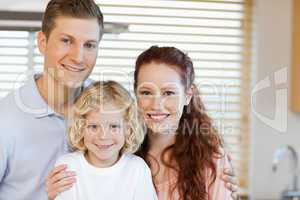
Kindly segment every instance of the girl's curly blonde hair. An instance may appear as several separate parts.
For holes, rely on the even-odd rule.
[[[125,136],[125,143],[121,151],[123,153],[133,153],[137,151],[143,141],[145,133],[145,127],[143,122],[138,116],[137,104],[128,91],[118,83],[114,81],[97,81],[87,88],[83,92],[77,99],[73,107],[73,116],[71,119],[70,125],[68,129],[68,135],[69,141],[71,145],[74,150],[86,151],[87,149],[84,143],[84,129],[86,125],[85,115],[92,110],[108,102],[112,102],[125,111],[124,119],[129,126],[130,131]]]

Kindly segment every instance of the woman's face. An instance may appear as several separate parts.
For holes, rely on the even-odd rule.
[[[167,134],[174,134],[178,127],[180,118],[181,118],[184,105],[188,103],[192,95],[186,95],[184,85],[182,84],[180,74],[176,71],[174,66],[170,66],[161,62],[160,64],[152,62],[153,63],[142,65],[137,78],[137,84],[136,93],[140,112],[144,119],[147,125],[154,133]]]

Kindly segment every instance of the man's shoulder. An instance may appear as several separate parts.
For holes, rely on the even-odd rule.
[[[7,141],[12,139],[17,133],[24,131],[24,127],[28,126],[27,119],[22,111],[18,105],[17,102],[16,96],[18,93],[22,88],[20,88],[16,90],[11,92],[6,96],[4,98],[0,99],[0,140],[7,142]]]
[[[22,117],[22,112],[20,108],[20,106],[18,106],[18,100],[17,95],[21,88],[20,88],[15,91],[10,92],[8,95],[1,99],[0,100],[0,123],[1,125],[4,119],[6,123],[9,123],[10,121],[15,121],[15,123],[17,123],[15,120]]]
[[[10,109],[10,107],[14,107],[15,105],[14,97],[15,95],[15,91],[13,91],[9,93],[4,97],[0,99],[0,108],[2,112],[2,110],[4,111],[8,109]],[[2,113],[1,111],[0,114]]]

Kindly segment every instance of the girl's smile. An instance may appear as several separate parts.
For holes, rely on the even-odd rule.
[[[106,103],[96,109],[91,111],[86,114],[87,125],[84,132],[84,143],[87,148],[86,158],[88,161],[96,166],[103,167],[107,167],[112,165],[118,161],[120,155],[120,151],[124,145],[125,141],[125,135],[126,129],[123,124],[124,116],[124,112],[119,109],[113,102],[109,103]]]

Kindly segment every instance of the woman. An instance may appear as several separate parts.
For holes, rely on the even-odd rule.
[[[144,52],[137,58],[134,79],[134,86],[139,108],[148,128],[145,141],[143,143],[138,155],[145,159],[151,169],[159,199],[210,200],[223,199],[221,200],[231,199],[229,191],[219,177],[219,168],[229,167],[229,163],[222,149],[222,142],[205,110],[194,82],[195,75],[192,61],[188,56],[176,48],[170,47],[160,47],[154,46]]]
[[[224,186],[224,182],[220,178],[220,173],[223,168],[228,168],[228,159],[222,148],[222,143],[220,137],[212,125],[212,122],[206,113],[197,89],[194,83],[194,70],[192,61],[188,56],[176,48],[170,47],[161,47],[153,46],[144,52],[137,58],[134,79],[134,86],[140,112],[144,119],[148,128],[145,140],[137,154],[145,159],[151,170],[154,182],[159,199],[206,200],[224,200],[231,199],[229,190]],[[71,185],[74,179],[69,176],[65,176],[63,167],[54,169],[47,179],[47,189],[50,199],[57,195],[55,194],[64,190]],[[235,186],[228,188],[232,191],[236,191],[235,179],[227,180]]]

